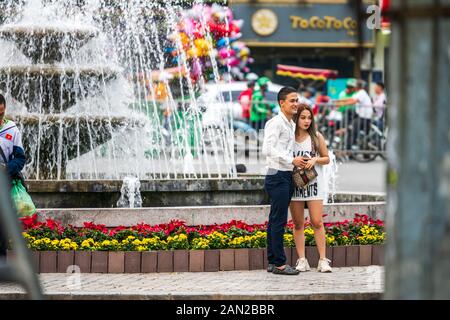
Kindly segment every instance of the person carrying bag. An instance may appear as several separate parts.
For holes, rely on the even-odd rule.
[[[6,108],[6,101],[3,95],[0,94],[0,170],[4,170],[10,178],[12,188],[11,193],[12,199],[19,216],[26,216],[34,214],[36,210],[35,206],[25,186],[25,181],[21,172],[24,167],[26,162],[26,158],[22,144],[21,133],[14,122],[5,118]]]
[[[29,216],[35,213],[36,209],[31,197],[28,193],[26,188],[23,182],[23,177],[20,173],[17,177],[11,179],[11,195],[14,206],[17,212],[20,217]],[[6,172],[6,167],[7,159],[0,145],[0,156],[4,162],[1,165],[3,170]]]

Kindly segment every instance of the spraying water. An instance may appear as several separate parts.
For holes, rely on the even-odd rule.
[[[181,71],[190,69],[185,55],[177,62],[179,85],[169,85],[167,77],[163,77],[168,63],[166,51],[170,35],[174,33],[185,6],[182,1],[118,1],[113,5],[94,0],[76,1],[31,0],[22,2],[8,0],[3,5],[6,18],[0,28],[0,44],[3,49],[0,58],[0,88],[9,102],[8,114],[19,126],[23,133],[25,150],[29,159],[26,168],[28,179],[122,179],[131,174],[142,179],[171,179],[190,176],[193,171],[201,176],[235,177],[234,164],[232,120],[226,115],[215,133],[220,139],[208,139],[208,148],[214,150],[213,157],[207,150],[205,140],[212,133],[204,130],[202,114],[196,98],[206,80],[195,83]],[[220,74],[212,53],[209,57],[215,79],[207,80],[218,84]],[[166,92],[165,98],[160,97],[161,86]],[[182,45],[179,39],[177,45]]]
[[[140,190],[140,182],[138,178],[133,176],[129,176],[124,178],[123,183],[121,189],[121,196],[117,203],[117,207],[128,208],[135,208],[142,207],[142,200]]]
[[[328,152],[330,163],[324,166],[323,165],[323,170],[325,185],[325,193],[324,204],[328,203],[329,201],[334,202],[334,197],[336,193],[336,185],[338,174],[337,176],[338,168],[338,164],[336,160],[336,156],[334,155],[333,151],[329,150]]]

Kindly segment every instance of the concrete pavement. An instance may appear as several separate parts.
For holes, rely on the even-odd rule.
[[[295,276],[283,276],[271,274],[263,270],[253,271],[241,271],[190,273],[119,274],[41,274],[40,279],[47,299],[62,299],[66,300],[79,299],[118,299],[125,300],[134,299],[141,300],[152,299],[168,300],[191,299],[216,299],[221,300],[234,299],[257,300],[305,300],[328,299],[381,299],[384,285],[384,268],[380,266],[367,266],[369,267],[334,268],[332,273],[325,274],[319,273],[315,269]],[[0,299],[25,299],[24,291],[17,284],[0,284]]]

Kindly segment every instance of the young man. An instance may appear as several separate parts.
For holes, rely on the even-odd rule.
[[[265,180],[265,189],[268,193],[271,206],[267,231],[267,254],[269,266],[267,271],[275,274],[290,275],[296,275],[300,272],[292,267],[286,264],[286,259],[283,242],[284,232],[287,221],[289,204],[294,190],[292,180],[293,165],[300,166],[301,157],[293,157],[293,149],[295,138],[295,124],[292,119],[297,111],[299,98],[298,97],[297,90],[291,87],[284,87],[279,91],[277,99],[282,111],[266,123],[265,129],[262,154],[266,156],[267,172]]]
[[[21,134],[14,122],[6,119],[5,117],[6,109],[6,101],[3,95],[0,93],[0,170],[4,170],[8,174],[11,179],[18,177],[25,164],[26,159],[22,144]],[[0,257],[7,255],[6,254],[7,245],[2,233],[1,235],[2,230],[0,228]]]

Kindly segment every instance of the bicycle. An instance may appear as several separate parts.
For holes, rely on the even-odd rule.
[[[388,134],[388,130],[387,126],[383,131],[374,123],[372,123],[368,134],[361,130],[356,145],[352,146],[351,154],[353,159],[358,162],[365,163],[370,162],[374,160],[379,156],[386,161],[386,143]]]

